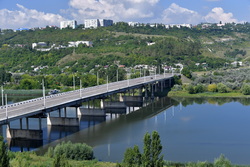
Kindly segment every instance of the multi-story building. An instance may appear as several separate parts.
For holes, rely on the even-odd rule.
[[[73,20],[69,21],[64,21],[60,22],[60,29],[66,28],[69,27],[73,29],[75,29],[77,26],[77,21]]]
[[[103,27],[112,26],[113,24],[113,20],[99,19],[88,19],[86,20],[85,21],[85,28],[92,28]]]

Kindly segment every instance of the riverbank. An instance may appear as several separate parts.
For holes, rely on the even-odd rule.
[[[208,97],[213,97],[220,98],[218,97],[225,98],[229,98],[227,97],[236,98],[250,98],[250,95],[243,95],[242,93],[238,92],[223,93],[213,92],[206,92],[194,94],[189,94],[188,91],[171,91],[168,93],[168,97],[191,97],[195,98]]]

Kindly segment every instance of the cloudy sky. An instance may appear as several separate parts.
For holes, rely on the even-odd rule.
[[[224,23],[233,22],[250,22],[250,0],[0,0],[0,28],[4,29],[9,28],[13,29],[20,28],[45,27],[47,25],[55,25],[59,26],[60,21],[67,20],[76,20],[80,24],[84,23],[84,19],[101,18],[114,20],[115,22],[120,21],[127,21],[125,22],[133,21],[143,23],[153,23],[176,24],[184,23],[197,24],[204,22],[209,22],[216,23],[220,21]]]

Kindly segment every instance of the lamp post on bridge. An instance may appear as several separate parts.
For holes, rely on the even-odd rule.
[[[6,106],[6,119],[8,119],[8,111],[7,106],[8,108],[7,99],[7,94],[5,94]]]
[[[4,106],[4,96],[3,98],[4,94],[3,96],[4,89],[3,91],[3,86],[1,86],[1,90],[2,100],[2,106]]]
[[[46,108],[45,103],[45,91],[44,80],[42,80],[43,93],[44,105],[43,103],[44,108]]]
[[[73,73],[73,88],[75,91],[75,75]]]
[[[80,78],[80,98],[82,98],[82,82]]]
[[[108,91],[108,74],[107,76],[107,93]]]
[[[97,86],[99,86],[99,71],[97,71]]]

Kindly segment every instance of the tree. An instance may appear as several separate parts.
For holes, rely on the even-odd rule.
[[[151,163],[151,144],[152,140],[151,142],[151,137],[149,133],[147,132],[144,136],[144,144],[143,151],[142,160],[143,166],[149,166],[153,165]]]
[[[250,85],[248,84],[244,84],[241,88],[241,92],[245,95],[250,95]]]
[[[152,141],[151,145],[152,144],[151,148],[152,158],[152,166],[158,167],[163,166],[163,156],[160,156],[162,149],[162,147],[159,134],[157,133],[159,132],[153,131],[152,134]]]
[[[123,162],[121,165],[122,166],[127,166],[131,167],[135,166],[154,167],[162,167],[163,165],[163,156],[160,156],[162,149],[162,147],[159,134],[155,131],[153,131],[152,134],[152,139],[151,136],[148,132],[144,135],[144,141],[143,154],[140,153],[138,146],[134,146],[134,148],[128,148],[125,152]]]
[[[134,148],[130,148],[126,149],[126,150],[124,154],[123,164],[125,164],[125,166],[129,166],[130,167],[135,166],[139,166],[137,167],[141,166],[141,154],[139,150],[139,147],[138,146],[134,146]]]
[[[230,161],[222,154],[221,154],[219,158],[215,159],[214,164],[215,167],[231,167],[232,166]]]
[[[0,167],[7,167],[9,166],[9,162],[8,149],[7,144],[3,141],[3,137],[1,135],[0,137]]]
[[[181,72],[182,74],[188,78],[192,78],[192,75],[190,70],[186,67],[184,67]]]
[[[215,84],[209,84],[207,88],[208,91],[211,92],[216,92],[217,90],[217,85]]]

